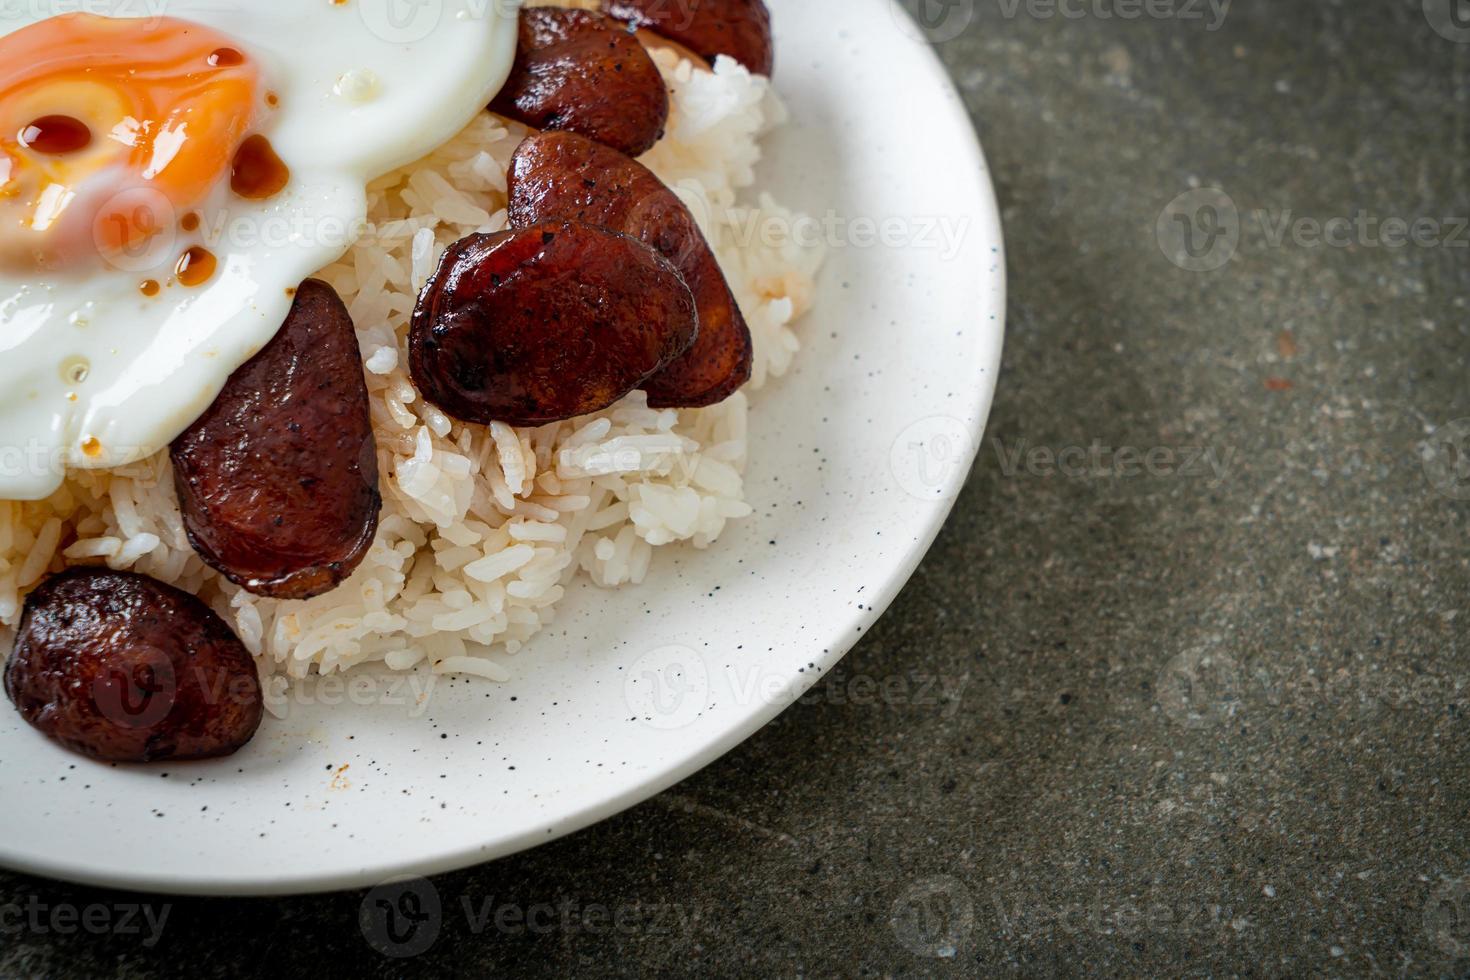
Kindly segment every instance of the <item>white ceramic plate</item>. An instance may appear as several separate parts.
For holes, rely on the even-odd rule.
[[[7,704],[0,706],[0,798],[6,802],[0,862],[18,869],[92,883],[171,892],[247,894],[318,891],[370,885],[397,874],[440,872],[502,856],[574,831],[650,797],[711,762],[756,731],[830,670],[894,598],[934,539],[969,469],[988,413],[1002,346],[1005,276],[999,222],[985,164],[962,103],[916,28],[890,0],[771,0],[777,31],[777,85],[792,111],[793,123],[771,141],[760,184],[797,210],[839,218],[815,310],[800,327],[805,346],[791,374],[754,396],[748,495],[757,512],[708,551],[661,549],[643,586],[607,592],[582,583],[571,588],[558,622],[516,658],[514,682],[442,681],[419,703],[425,677],[391,683],[373,675],[293,701],[286,721],[267,718],[254,742],[228,761],[112,768],[69,755],[26,728]]]

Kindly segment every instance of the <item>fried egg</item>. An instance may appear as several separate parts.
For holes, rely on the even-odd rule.
[[[49,17],[0,10],[0,499],[40,500],[56,490],[67,469],[111,467],[145,458],[162,449],[208,407],[232,372],[268,343],[289,312],[295,286],[345,253],[366,227],[366,184],[444,144],[486,106],[509,74],[516,41],[515,0],[169,0],[166,15],[72,13]]]

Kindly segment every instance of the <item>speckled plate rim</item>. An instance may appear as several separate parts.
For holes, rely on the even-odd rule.
[[[1000,218],[982,147],[952,81],[933,50],[926,48],[919,59],[926,77],[905,77],[905,85],[945,98],[944,123],[961,135],[969,156],[954,162],[954,170],[975,175],[974,198],[957,211],[975,219],[974,230],[994,261],[990,274],[974,276],[977,360],[951,378],[973,394],[964,419],[970,435],[958,465],[952,465],[930,499],[911,501],[923,519],[914,518],[915,539],[872,584],[865,610],[855,610],[845,619],[829,619],[821,640],[808,640],[812,654],[793,659],[776,695],[760,700],[716,736],[691,744],[682,758],[640,776],[594,804],[572,810],[547,827],[451,847],[431,859],[394,860],[390,857],[370,867],[355,867],[331,874],[315,871],[254,877],[202,871],[196,878],[139,867],[126,874],[101,874],[73,860],[63,849],[44,854],[23,853],[0,836],[0,865],[23,872],[86,884],[148,892],[227,896],[309,894],[369,887],[399,877],[436,875],[505,857],[579,831],[650,799],[704,768],[756,733],[819,681],[855,646],[864,626],[883,614],[902,590],[934,542],[973,466],[993,399],[1002,353],[1006,304],[1004,247]],[[895,0],[879,0],[915,39],[923,34]],[[810,660],[817,670],[799,669]],[[810,316],[820,322],[820,308]]]

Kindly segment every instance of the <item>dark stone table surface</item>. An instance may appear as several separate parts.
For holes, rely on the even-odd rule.
[[[445,921],[433,946],[410,961],[381,957],[358,929],[362,894],[268,900],[202,900],[131,896],[0,873],[0,975],[102,976],[683,975],[1470,976],[1470,309],[1470,6],[1463,0],[1208,0],[932,0],[927,21],[982,134],[1006,220],[1012,294],[1003,378],[980,459],[945,531],[899,602],[821,687],[738,750],[663,796],[585,832],[514,858],[434,879]],[[58,928],[50,910],[147,903],[131,929]]]

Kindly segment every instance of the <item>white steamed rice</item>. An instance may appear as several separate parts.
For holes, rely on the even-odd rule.
[[[420,667],[505,681],[510,676],[505,661],[551,621],[568,580],[583,572],[602,587],[641,582],[649,568],[654,547],[681,541],[707,548],[729,522],[749,516],[741,479],[747,456],[747,394],[705,410],[650,410],[640,392],[597,415],[537,428],[460,424],[419,398],[406,371],[407,325],[417,294],[444,248],[466,235],[506,228],[506,166],[526,130],[486,112],[431,156],[374,183],[369,190],[369,232],[343,259],[320,273],[349,305],[364,356],[384,499],[380,530],[362,565],[339,589],[309,601],[271,601],[243,591],[203,564],[185,538],[166,452],[122,469],[71,473],[62,488],[42,503],[0,502],[0,628],[12,634],[26,593],[46,574],[80,562],[138,571],[199,595],[227,620],[256,658],[263,677],[297,678],[380,662],[397,671]],[[789,240],[762,241],[740,230],[797,220],[763,195],[755,208],[737,204],[737,193],[753,182],[761,134],[785,116],[766,80],[721,57],[711,74],[663,49],[654,53],[671,86],[673,109],[666,137],[643,160],[690,205],[715,247],[755,338],[754,390],[786,370],[799,346],[790,325],[809,307],[821,251]]]

